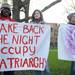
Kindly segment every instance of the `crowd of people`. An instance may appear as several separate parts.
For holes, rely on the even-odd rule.
[[[11,14],[10,5],[6,3],[2,4],[2,5],[0,9],[0,21],[3,20],[14,22],[15,22],[15,20],[11,18]],[[38,24],[45,24],[45,21],[44,21],[42,12],[39,10],[35,10],[32,15],[30,23],[36,24],[40,25]],[[68,17],[67,17],[69,21],[68,23],[72,25],[75,25],[75,13],[70,13],[72,14],[68,15]],[[48,62],[47,60],[45,70],[43,71],[44,73],[44,75],[51,75],[51,72],[48,66]],[[75,62],[73,61],[72,60],[71,69],[71,74],[69,75],[75,75]],[[4,75],[14,75],[14,71],[6,71],[5,70]],[[35,70],[35,72],[34,70],[35,75],[42,75],[42,72],[40,71]],[[50,66],[50,65],[49,64],[49,66]]]

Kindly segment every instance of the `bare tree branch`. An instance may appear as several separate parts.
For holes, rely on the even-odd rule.
[[[45,7],[41,10],[43,12],[50,8],[56,4],[62,1],[63,0],[57,0],[53,2],[52,3]]]

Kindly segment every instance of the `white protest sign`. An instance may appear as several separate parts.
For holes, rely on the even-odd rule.
[[[63,60],[74,61],[75,61],[75,26],[70,24],[61,24],[59,28],[58,35],[58,58]]]
[[[4,71],[19,70],[39,70],[43,71],[45,68],[46,63],[48,55],[50,42],[50,26],[48,25],[36,24],[20,23],[16,22],[12,22],[0,21],[0,71]]]

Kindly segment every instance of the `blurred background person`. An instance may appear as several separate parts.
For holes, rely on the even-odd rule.
[[[67,16],[67,17],[69,21],[68,24],[73,25],[75,25],[75,13],[72,13]],[[72,61],[71,64],[71,70],[70,75],[75,75],[75,61]]]
[[[8,21],[15,22],[15,20],[11,18],[11,14],[10,5],[7,3],[3,3],[0,9],[0,21]],[[4,71],[4,75],[14,75],[14,72],[12,71]]]
[[[35,10],[32,15],[31,22],[31,23],[35,24],[39,24],[37,25],[41,24],[45,24],[43,17],[43,15],[41,11],[39,10]],[[45,70],[43,72],[44,75],[51,75],[51,74],[48,67],[48,62],[47,60]],[[35,75],[42,75],[42,72],[40,71],[35,71]]]

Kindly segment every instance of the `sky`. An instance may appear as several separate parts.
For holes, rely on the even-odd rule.
[[[72,10],[70,10],[70,6],[73,5],[72,0],[61,0],[63,1],[55,5],[49,9],[47,11],[43,12],[44,20],[49,23],[63,23],[67,22],[67,16]],[[30,12],[29,13],[31,17],[32,12],[36,9],[42,10],[40,9],[42,9],[49,4],[54,1],[56,0],[38,0],[34,1],[36,0],[31,0],[30,5]],[[66,13],[66,9],[70,11],[69,12],[68,14]],[[75,0],[74,0],[74,4],[75,4]]]
[[[67,20],[67,15],[72,12],[75,12],[74,10],[71,10],[71,6],[75,5],[75,0],[62,0],[62,1],[58,3],[49,9],[44,12],[43,13],[44,21],[50,23],[65,23],[69,20]],[[56,0],[31,0],[30,2],[29,15],[31,16],[34,10],[37,9],[41,10],[46,6]],[[21,13],[21,18],[25,17],[24,16],[24,13]],[[11,0],[8,0],[8,3],[11,4],[11,1],[10,3]],[[66,10],[70,11],[68,12],[70,13],[66,13]]]

